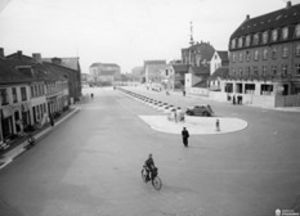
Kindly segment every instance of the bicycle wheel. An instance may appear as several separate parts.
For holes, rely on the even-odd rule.
[[[160,178],[157,176],[152,180],[152,184],[153,186],[156,190],[160,190],[162,186],[162,182]]]
[[[143,181],[146,182],[146,177],[145,170],[143,168],[141,171],[141,176]]]

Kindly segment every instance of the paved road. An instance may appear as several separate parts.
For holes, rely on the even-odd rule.
[[[140,119],[137,115],[156,114],[160,112],[133,100],[116,91],[101,89],[93,89],[95,99],[82,106],[81,112],[77,114],[50,134],[35,147],[0,172],[0,204],[14,215],[32,216],[75,215],[93,216],[98,215],[205,215],[209,216],[266,215],[273,215],[276,208],[290,208],[300,194],[300,147],[299,114],[278,112],[219,104],[212,104],[219,114],[241,117],[249,122],[248,129],[234,134],[196,136],[190,137],[191,147],[186,150],[181,143],[180,136],[155,132]],[[164,184],[160,192],[155,191],[150,184],[146,185],[140,180],[140,169],[149,152],[152,152]],[[185,103],[194,103],[193,99],[186,99]],[[180,101],[174,97],[172,100]]]

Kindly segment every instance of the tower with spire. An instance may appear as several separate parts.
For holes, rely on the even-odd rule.
[[[193,24],[191,20],[190,25],[190,43],[189,41],[190,46],[193,46],[194,45],[193,32]]]

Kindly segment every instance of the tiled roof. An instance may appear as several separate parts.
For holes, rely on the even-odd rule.
[[[187,48],[182,49],[183,51],[187,50],[191,50],[194,54],[198,53],[201,54],[201,58],[202,60],[205,59],[208,61],[210,61],[215,51],[214,47],[209,43],[205,42],[200,42],[202,43],[196,43],[196,44],[191,46]]]
[[[221,67],[217,69],[209,78],[209,80],[213,80],[219,77],[220,78],[224,78],[228,77],[229,73],[229,68],[227,67]]]
[[[206,67],[202,65],[198,66],[191,66],[190,68],[191,72],[195,75],[202,75],[209,74],[210,72],[210,68],[208,67]]]
[[[161,64],[165,65],[166,64],[166,60],[145,60],[144,62],[144,66],[148,65],[152,65],[152,64],[156,65],[157,64],[161,65]]]
[[[89,67],[103,67],[101,66],[108,67],[121,67],[117,64],[113,63],[94,63]]]
[[[23,82],[27,82],[31,80],[32,78],[31,76],[27,76],[27,75],[15,69],[14,64],[12,64],[9,60],[3,59],[0,58],[0,84],[17,83]]]
[[[209,85],[207,85],[207,80],[205,77],[204,79],[197,83],[193,85],[193,87],[204,88],[205,88]]]
[[[61,57],[63,58],[57,57],[58,58],[61,60],[61,65],[67,68],[74,69],[72,70],[80,71],[79,57]],[[52,62],[52,59],[54,58],[42,58],[42,60],[48,62]]]
[[[231,36],[230,39],[231,39],[249,34],[257,32],[261,32],[265,31],[269,29],[273,29],[298,23],[300,22],[300,4],[297,4],[290,7],[288,7],[269,13],[250,19],[244,21],[236,30]]]
[[[175,73],[187,73],[189,68],[189,65],[183,64],[174,64],[176,65],[172,65],[173,69],[174,69]]]
[[[228,55],[228,51],[216,51],[220,57],[223,62],[228,62],[229,60]]]

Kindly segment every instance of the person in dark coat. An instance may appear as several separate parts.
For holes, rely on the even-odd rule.
[[[183,127],[182,133],[180,134],[182,134],[182,138],[184,146],[187,147],[188,147],[188,143],[189,133],[187,129],[185,128],[187,127]]]

